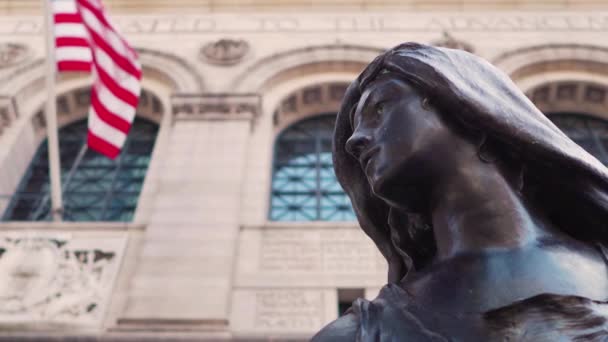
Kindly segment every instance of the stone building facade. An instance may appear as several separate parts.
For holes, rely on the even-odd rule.
[[[386,264],[371,242],[361,232],[327,172],[327,127],[320,129],[318,118],[334,115],[346,86],[376,54],[403,41],[416,41],[469,50],[504,70],[547,115],[553,115],[566,131],[606,163],[608,141],[608,5],[598,1],[454,1],[450,0],[362,1],[281,1],[105,0],[116,24],[138,51],[144,71],[143,94],[137,116],[156,127],[154,143],[149,152],[132,213],[117,219],[77,219],[61,222],[14,218],[15,194],[25,188],[46,133],[42,111],[45,99],[43,22],[39,0],[0,0],[0,211],[5,219],[0,224],[0,340],[73,336],[104,340],[306,340],[358,296],[373,298],[386,279]],[[87,118],[89,77],[81,74],[62,74],[56,83],[60,126],[67,127]],[[298,154],[298,144],[286,152],[277,152],[304,130],[321,148]],[[306,175],[279,174],[298,169],[300,162],[313,172],[311,190],[300,190]],[[308,191],[315,195],[298,204],[297,197]],[[311,156],[317,159],[311,164],[303,159]]]

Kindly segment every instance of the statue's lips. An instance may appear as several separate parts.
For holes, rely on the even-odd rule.
[[[367,173],[367,169],[370,164],[370,162],[372,158],[379,149],[379,147],[375,147],[370,149],[363,152],[359,158],[360,163],[365,173]]]

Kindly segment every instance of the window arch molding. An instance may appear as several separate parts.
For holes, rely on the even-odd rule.
[[[335,73],[345,73],[354,75],[349,78],[351,82],[365,66],[379,54],[383,52],[383,48],[371,46],[334,44],[332,45],[322,45],[286,50],[258,60],[234,79],[230,87],[240,92],[256,91],[261,89],[265,92],[269,89],[282,84],[290,80],[299,79],[304,75],[319,74],[330,72]]]
[[[40,146],[46,140],[46,122],[44,114],[44,105],[36,98],[31,101],[37,103],[37,107],[17,106],[20,111],[17,116],[18,121],[8,127],[9,134],[0,134],[1,141],[0,150],[6,150],[0,162],[0,171],[5,176],[3,182],[0,186],[0,218],[9,202],[10,196],[17,191],[24,175],[28,169]],[[80,78],[60,81],[58,85],[58,91],[56,99],[57,107],[57,117],[59,130],[74,123],[87,119],[90,106],[90,86]],[[159,92],[154,86],[150,90],[146,85],[142,90],[136,114],[136,119],[145,119],[159,126],[166,126],[170,117],[164,114],[168,107],[167,102],[163,100],[164,94]],[[147,191],[143,190],[139,203],[148,202],[150,196]],[[19,145],[18,149],[12,148]],[[150,168],[156,168],[152,164]],[[140,214],[138,210],[138,221]],[[146,180],[147,185],[150,180]]]
[[[91,87],[81,87],[60,94],[56,96],[57,110],[57,118],[59,129],[88,117],[90,106],[90,99]],[[144,88],[141,92],[138,106],[136,112],[137,117],[144,118],[157,124],[160,124],[162,116],[165,111],[165,106],[160,98],[154,93]],[[45,129],[46,125],[44,114],[44,105],[34,115],[31,120],[35,131],[40,141],[47,135]]]
[[[43,59],[33,59],[33,60],[7,68],[6,76],[0,77],[0,93],[5,94],[0,99],[0,116],[4,106],[4,100],[8,99],[12,104],[14,115],[12,115],[8,124],[2,122],[0,117],[0,138],[4,138],[6,126],[14,131],[13,137],[23,134],[22,130],[30,123],[23,122],[23,118],[31,119],[39,114],[44,105],[47,96],[45,82],[45,64]],[[145,72],[142,81],[142,87],[159,98],[167,111],[170,106],[170,96],[175,93],[199,93],[205,89],[203,78],[199,73],[193,71],[192,65],[179,56],[170,53],[144,48],[136,48],[139,54],[143,68]],[[84,88],[90,87],[91,83],[90,75],[81,73],[63,73],[58,75],[56,85],[57,97]],[[9,140],[4,139],[3,146],[10,146],[15,142],[10,137]],[[68,122],[58,120],[60,125]],[[0,155],[2,155],[2,146],[0,147]],[[0,159],[0,164],[4,163]]]
[[[247,149],[247,164],[251,172],[247,172],[245,177],[241,202],[243,221],[249,224],[264,225],[270,222],[269,217],[272,177],[272,170],[274,150],[274,144],[281,131],[301,119],[318,114],[308,110],[303,113],[297,113],[288,120],[276,121],[274,116],[284,100],[293,94],[305,88],[326,83],[337,83],[350,84],[357,76],[357,72],[333,69],[329,66],[325,69],[310,73],[299,73],[297,77],[283,79],[269,87],[259,90],[262,97],[262,115],[255,121],[250,138],[250,143]],[[334,105],[325,107],[322,112],[338,112],[339,102]],[[350,221],[347,225],[353,224]]]
[[[303,87],[286,96],[277,107],[273,114],[273,122],[275,134],[275,140],[282,131],[296,123],[307,118],[315,117],[327,113],[336,113],[339,109],[344,94],[348,86],[348,83],[342,82],[323,82]]]
[[[507,51],[493,58],[491,62],[508,74],[511,78],[517,82],[528,77],[539,74],[544,74],[555,71],[579,71],[594,74],[600,73],[606,76],[606,61],[608,57],[608,48],[587,44],[542,44],[518,48],[518,49]]]
[[[608,120],[608,83],[593,82],[579,79],[562,79],[555,81],[542,83],[526,92],[527,95],[536,106],[544,113],[549,116],[552,113],[581,113],[581,115],[591,116],[600,119]]]
[[[568,81],[588,82],[608,85],[608,48],[589,44],[543,44],[529,46],[507,51],[491,59],[492,64],[503,70],[527,95],[532,90],[544,84],[557,82]]]
[[[530,89],[526,93],[533,103],[568,136],[603,163],[608,166],[608,83],[587,80],[573,77],[574,78],[559,79],[542,83]]]

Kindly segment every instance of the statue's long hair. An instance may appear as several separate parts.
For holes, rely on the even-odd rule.
[[[531,102],[505,74],[484,60],[464,51],[435,47],[414,43],[405,43],[389,50],[376,58],[348,88],[337,117],[333,145],[334,166],[338,180],[349,196],[362,228],[374,241],[389,263],[389,282],[399,281],[409,270],[422,268],[434,256],[435,248],[430,222],[416,213],[399,213],[374,195],[358,162],[344,150],[346,142],[353,132],[350,116],[367,85],[381,73],[388,72],[406,81],[431,100],[446,122],[457,126],[472,135],[487,137],[501,154],[525,166],[525,183],[523,195],[527,202],[538,208],[562,231],[579,240],[606,244],[608,240],[608,170],[605,166],[570,139],[543,114]]]

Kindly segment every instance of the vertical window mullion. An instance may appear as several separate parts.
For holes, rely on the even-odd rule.
[[[316,121],[314,136],[315,136],[315,180],[316,186],[315,190],[316,200],[316,219],[321,220],[322,216],[322,212],[321,207],[322,203],[321,184],[321,155],[322,151],[321,140],[321,132],[319,132],[321,125]]]

